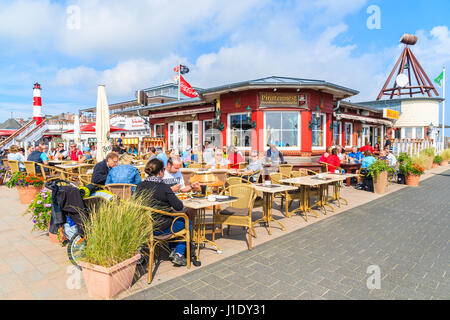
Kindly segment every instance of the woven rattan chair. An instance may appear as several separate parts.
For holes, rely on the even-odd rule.
[[[67,179],[67,173],[63,170],[52,166],[48,166],[43,164],[37,163],[41,170],[41,173],[45,181],[47,181],[58,178],[62,178]]]
[[[15,160],[9,160],[8,165],[10,169],[12,175],[13,174],[16,172],[19,172],[20,171],[19,168],[19,161]]]
[[[27,175],[34,174],[32,175],[36,175],[36,167],[38,164],[37,162],[31,161],[24,161],[23,163],[25,166]]]
[[[149,244],[149,252],[148,275],[147,281],[149,285],[152,281],[153,273],[153,267],[154,255],[156,246],[160,246],[167,250],[168,246],[162,244],[166,244],[170,242],[186,242],[187,268],[190,268],[191,263],[190,256],[190,240],[189,223],[189,219],[185,213],[171,213],[159,210],[152,208],[146,208],[153,213],[157,213],[162,215],[169,216],[174,218],[172,222],[171,229],[172,233],[156,236],[151,233]],[[185,228],[177,233],[173,232],[173,223],[178,219],[183,219],[185,223]]]
[[[301,177],[309,175],[308,174],[308,170],[306,169],[300,169],[297,171],[292,171],[290,175],[291,178]]]
[[[285,208],[285,215],[286,217],[290,217],[289,212],[289,208],[294,200],[298,200],[301,201],[302,197],[301,191],[297,190],[294,190],[290,191],[280,192],[279,194],[281,198],[281,207],[282,209],[284,200],[286,201]],[[272,184],[276,184],[281,185],[284,184],[279,181],[285,178],[284,177],[281,173],[271,173],[270,177]]]
[[[87,174],[89,170],[94,170],[92,169],[96,166],[94,164],[90,164],[89,166],[87,165],[79,167],[78,171],[80,175],[81,174]]]
[[[247,163],[243,162],[245,163],[239,163],[239,169],[246,169],[247,167]]]
[[[106,189],[120,198],[120,199],[125,200],[130,199],[132,194],[132,188],[137,186],[133,184],[121,183],[113,183],[115,184],[111,184],[105,185]]]
[[[279,167],[279,172],[282,174],[283,178],[289,178],[292,171],[293,166],[288,164],[280,164]]]
[[[239,184],[235,185],[231,185],[220,193],[238,198],[237,202],[230,203],[226,209],[216,211],[213,216],[213,225],[220,224],[223,228],[223,225],[228,225],[228,235],[230,226],[241,226],[248,229],[248,242],[249,250],[252,250],[252,232],[256,238],[256,233],[253,226],[252,219],[252,212],[256,196],[255,188],[251,185],[245,184]],[[214,243],[215,237],[215,228],[213,228],[212,240]]]
[[[227,187],[233,185],[246,184],[250,184],[250,182],[248,180],[244,179],[241,177],[231,176],[233,177],[228,177],[226,180],[226,185]]]

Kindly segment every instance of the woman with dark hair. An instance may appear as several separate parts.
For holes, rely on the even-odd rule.
[[[144,170],[148,176],[145,180],[139,183],[136,188],[136,196],[141,196],[146,197],[152,202],[152,206],[156,209],[171,212],[179,212],[183,211],[183,204],[168,185],[163,182],[164,170],[164,163],[160,160],[155,158],[149,161],[148,162]],[[174,265],[185,266],[187,265],[187,261],[184,256],[186,249],[186,242],[176,242],[169,245],[172,250],[169,257]],[[171,234],[171,226],[174,218],[172,217],[159,214],[155,214],[155,220],[159,230],[154,232],[155,235]],[[175,233],[184,229],[185,225],[184,219],[176,219],[173,225],[173,231]],[[189,221],[189,227],[191,231],[191,221]]]
[[[380,151],[380,146],[377,142],[374,147],[374,149],[373,154],[375,155],[379,155],[381,150]]]
[[[338,150],[337,148],[333,148],[330,155],[327,157],[325,162],[328,164],[328,170],[330,173],[334,173],[337,168],[340,167],[341,162],[338,156]]]

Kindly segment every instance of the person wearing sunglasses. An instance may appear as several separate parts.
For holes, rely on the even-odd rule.
[[[70,150],[69,154],[70,160],[80,162],[84,162],[86,159],[86,157],[84,156],[82,151],[77,149],[77,145],[75,144],[71,144],[70,146]]]
[[[68,153],[65,149],[64,151],[64,144],[60,143],[59,142],[57,149],[54,151],[53,156],[54,159],[62,160],[67,158],[68,157]]]

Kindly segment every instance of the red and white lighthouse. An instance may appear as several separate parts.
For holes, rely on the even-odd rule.
[[[39,83],[35,83],[34,85],[33,92],[33,119],[36,120],[36,125],[40,125],[42,122],[42,111],[41,92],[41,88]]]

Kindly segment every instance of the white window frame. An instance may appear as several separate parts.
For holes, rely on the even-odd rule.
[[[322,116],[323,114],[323,121],[322,126],[324,131],[323,140],[323,145],[321,146],[312,146],[312,128],[311,131],[311,146],[312,150],[324,150],[326,147],[327,135],[326,120],[327,116],[326,113],[320,113],[319,116]],[[311,117],[312,119],[312,116]]]
[[[339,130],[338,134],[338,138],[337,145],[343,146],[342,145],[342,121],[332,120],[333,126],[332,138],[334,139],[334,132],[335,134],[334,127],[334,122],[338,122],[339,124],[338,132]]]
[[[414,130],[413,135],[415,138],[416,139],[424,139],[424,127],[414,127],[413,132]],[[419,130],[417,130],[418,128],[421,133],[422,138],[418,138],[417,135],[417,131]]]
[[[157,138],[155,137],[157,137],[156,132],[157,134],[156,126],[163,126],[163,137],[161,138],[165,138],[164,129],[164,123],[156,123],[158,124],[154,124],[153,127],[153,137]]]
[[[350,144],[345,146],[348,147],[352,147],[353,145],[353,123],[349,122],[346,122],[344,125],[344,140],[345,142],[345,137],[347,130],[347,125],[349,125],[351,129],[350,130]]]
[[[232,113],[227,115],[227,145],[231,146],[231,127],[230,122],[231,116],[238,115],[247,115],[247,113],[246,112],[243,112],[239,113]],[[250,146],[248,147],[241,147],[237,146],[235,147],[239,150],[251,150],[252,141],[251,140],[252,138],[250,134]]]
[[[266,145],[267,138],[266,121],[266,113],[295,113],[297,114],[298,128],[297,133],[298,147],[277,147],[278,150],[301,150],[301,112],[297,111],[264,111],[264,125],[263,129],[264,135],[263,134],[264,144],[265,144],[264,149],[267,150],[268,148]]]
[[[204,119],[206,120],[202,120],[202,141],[203,145],[205,145],[206,139],[206,129],[205,131],[206,122],[207,122],[211,121],[213,125],[216,120],[214,119]],[[221,136],[221,140],[224,140],[222,138],[222,134]],[[223,147],[223,141],[221,143]]]

